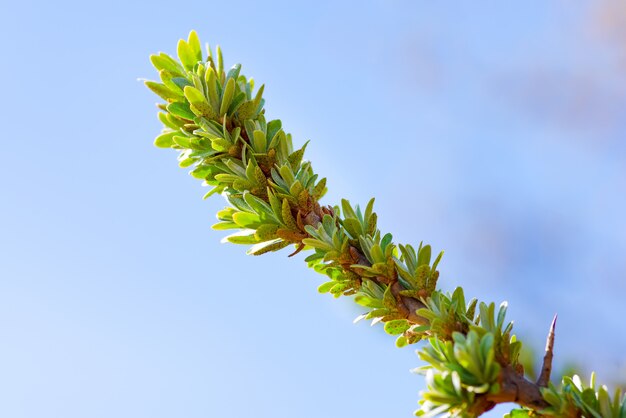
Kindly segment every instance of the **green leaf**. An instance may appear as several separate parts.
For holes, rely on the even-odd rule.
[[[264,85],[261,85],[261,86],[257,92],[257,93],[254,100],[256,111],[260,110],[259,107],[262,106],[263,101],[262,99],[262,95],[264,91]]]
[[[174,130],[177,130],[183,125],[176,123],[178,121],[170,116],[168,113],[160,112],[158,114],[158,119],[167,127]]]
[[[205,97],[199,90],[194,87],[190,86],[184,86],[184,94],[186,98],[190,103],[190,109],[195,115],[199,116],[203,116],[209,119],[214,119],[217,115],[208,103]]]
[[[217,62],[217,74],[218,78],[220,78],[224,71],[224,67],[223,56],[222,51],[219,45],[216,46]]]
[[[195,62],[202,61],[202,50],[199,38],[195,30],[193,30],[189,33],[188,40],[188,46],[195,58]]]
[[[396,340],[396,342],[395,343],[397,348],[402,348],[408,345],[408,341],[406,337],[402,335],[400,335]]]
[[[227,221],[223,221],[215,224],[211,226],[213,228],[211,229],[220,230],[238,229],[241,227],[240,226],[232,222]]]
[[[254,195],[249,192],[245,192],[243,196],[246,203],[256,212],[260,215],[266,215],[274,218],[274,214],[272,208],[266,202]]]
[[[369,220],[373,213],[373,207],[375,200],[375,198],[371,198],[366,207],[365,213],[364,215],[364,219],[366,223],[370,221]]]
[[[177,86],[182,90],[183,90],[185,86],[193,86],[193,82],[192,84],[187,78],[183,77],[173,77],[175,78],[171,78],[171,82],[175,84]]]
[[[272,120],[267,123],[267,128],[266,132],[267,134],[267,138],[273,141],[276,136],[281,129],[282,125],[282,124],[281,120],[277,119],[273,120]]]
[[[293,216],[291,212],[291,207],[288,200],[284,197],[282,204],[281,213],[283,222],[289,229],[297,231],[298,229],[296,221]]]
[[[152,81],[146,81],[144,84],[152,91],[159,96],[165,100],[170,101],[182,100],[182,96],[179,94],[171,90],[163,84]]]
[[[167,110],[173,115],[180,118],[192,121],[195,117],[195,114],[191,110],[188,103],[175,102],[168,105]]]
[[[198,61],[195,56],[194,52],[187,42],[181,39],[178,43],[177,48],[177,54],[181,62],[186,70],[192,70],[194,66]]]
[[[192,86],[185,86],[184,89],[184,94],[188,101],[193,104],[196,103],[200,102],[207,103],[207,101],[204,95],[196,88]]]
[[[262,224],[257,228],[256,235],[259,240],[264,241],[273,240],[277,239],[276,232],[278,229],[278,225],[274,224]]]
[[[254,228],[259,224],[260,220],[258,215],[246,212],[238,212],[233,214],[233,221],[241,227],[248,228]]]
[[[511,410],[509,414],[505,415],[506,416],[502,418],[526,418],[531,417],[528,410],[516,409],[512,410]]]
[[[418,265],[429,265],[430,263],[431,253],[431,249],[430,245],[425,245],[427,246],[422,247],[420,251],[419,250],[418,261]]]
[[[215,72],[212,67],[209,67],[205,74],[205,84],[206,82],[209,97],[209,101],[213,109],[219,109],[219,97],[217,89],[217,77]]]
[[[184,168],[186,168],[194,164],[195,163],[195,159],[191,158],[186,158],[179,161],[179,167]]]
[[[308,246],[315,248],[317,248],[324,251],[332,251],[333,247],[327,243],[324,242],[316,239],[308,238],[302,239],[302,243]]]
[[[189,138],[185,136],[181,135],[175,135],[173,138],[175,144],[183,148],[189,148],[191,147],[191,143]]]
[[[357,219],[353,218],[345,218],[342,222],[344,227],[350,235],[352,239],[358,239],[359,235],[362,235],[363,233],[361,224]]]
[[[226,114],[229,107],[233,98],[235,90],[235,80],[232,78],[230,78],[227,83],[225,88],[220,109],[220,117]]]
[[[167,87],[172,91],[179,95],[182,95],[182,90],[177,84],[172,81],[172,79],[177,78],[177,75],[169,71],[165,70],[161,70],[159,73],[159,76],[163,84]]]
[[[306,148],[310,141],[306,141],[304,145],[301,148],[289,155],[288,160],[293,170],[296,172],[302,161]]]
[[[380,248],[384,251],[389,244],[391,243],[393,238],[391,233],[388,233],[384,235],[381,241]]]
[[[239,119],[243,121],[251,118],[255,115],[255,111],[257,106],[255,105],[254,101],[245,101],[244,103],[240,105],[238,110],[237,112]]]
[[[228,109],[227,114],[231,115],[238,111],[238,110],[245,99],[245,93],[242,92],[238,92],[232,101]]]
[[[323,294],[326,293],[330,292],[331,288],[337,283],[333,281],[329,281],[324,283],[317,288],[318,292]]]
[[[400,319],[396,320],[392,320],[385,323],[384,329],[388,334],[393,335],[398,335],[403,333],[409,329],[410,325],[408,321],[404,319]]]
[[[396,309],[397,302],[395,297],[392,293],[391,290],[391,286],[387,286],[387,287],[384,293],[383,302],[384,306],[389,309]]]
[[[280,240],[275,241],[270,241],[257,244],[251,247],[247,252],[247,254],[256,256],[264,254],[268,252],[272,252],[277,251],[288,246],[290,243],[286,241]]]
[[[300,194],[304,189],[300,181],[298,180],[296,180],[291,186],[289,191],[291,195],[291,196],[296,197],[300,195]]]
[[[344,218],[352,218],[357,219],[356,213],[354,211],[348,200],[344,199],[341,200],[341,205]]]
[[[264,153],[266,150],[266,145],[267,145],[265,133],[259,130],[255,130],[253,133],[253,147],[256,152],[260,153]]]
[[[227,79],[232,79],[235,81],[238,79],[241,68],[241,64],[235,64],[229,71],[227,75]]]
[[[268,188],[268,199],[273,212],[275,217],[280,221],[282,222],[282,203],[279,198],[277,198],[275,194],[272,192],[271,188]]]
[[[313,190],[312,194],[315,199],[320,199],[325,194],[326,190],[326,178],[322,178],[315,186]]]
[[[169,148],[173,146],[174,145],[173,136],[177,134],[177,132],[169,132],[160,135],[155,139],[154,144],[156,146],[160,148]]]
[[[168,55],[164,53],[160,53],[159,55],[151,55],[150,59],[153,65],[158,71],[165,70],[177,75],[184,75],[184,70],[182,66],[172,58]]]
[[[360,294],[356,296],[355,297],[354,301],[358,304],[365,307],[374,308],[383,308],[384,306],[381,300],[376,299],[365,295]]]
[[[257,244],[259,241],[255,236],[254,234],[248,235],[243,235],[236,234],[226,237],[226,241],[231,243],[245,245],[253,244]]]

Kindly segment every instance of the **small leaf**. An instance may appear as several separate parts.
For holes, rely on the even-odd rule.
[[[330,282],[326,282],[319,286],[317,290],[318,290],[319,293],[326,293],[330,292],[331,289],[336,283],[332,281],[328,281]]]
[[[171,82],[172,82],[182,90],[183,90],[185,86],[193,86],[193,82],[192,84],[187,78],[183,77],[173,77],[175,78],[171,78]]]
[[[154,67],[159,71],[164,70],[168,71],[177,75],[184,75],[184,70],[181,65],[168,55],[164,53],[160,53],[159,55],[151,55],[150,59]]]
[[[231,115],[238,111],[238,110],[245,99],[245,93],[241,92],[240,92],[235,95],[235,96],[230,105],[228,109],[227,114]]]
[[[404,319],[400,319],[396,320],[392,320],[385,323],[384,329],[388,334],[393,335],[398,335],[403,333],[409,329],[410,325],[408,321]]]
[[[152,81],[146,81],[145,84],[149,89],[159,96],[165,100],[170,101],[182,100],[182,96],[179,94],[171,90],[163,84]]]
[[[233,214],[233,221],[241,227],[246,228],[256,228],[260,221],[258,215],[247,212],[238,212]]]
[[[289,154],[288,160],[293,170],[296,172],[302,161],[306,148],[310,141],[306,141],[304,145],[301,148],[290,155]]]
[[[426,245],[420,249],[418,257],[418,265],[429,265],[430,263],[431,253],[431,249],[430,245]]]
[[[173,146],[174,145],[173,136],[177,134],[177,132],[169,132],[160,135],[155,139],[154,144],[156,146],[160,148],[169,148]]]
[[[198,36],[195,30],[191,30],[189,34],[188,39],[188,45],[194,56],[196,62],[202,61],[202,50],[200,41]]]
[[[220,117],[226,114],[229,107],[233,98],[235,89],[235,80],[232,78],[230,78],[227,83],[225,88],[220,109]]]
[[[212,229],[219,230],[239,229],[240,227],[236,224],[232,222],[227,221],[223,221],[215,224],[211,226]]]
[[[173,138],[174,143],[179,146],[183,148],[189,148],[191,147],[191,143],[188,137],[180,135],[175,135]]]
[[[235,234],[237,235],[233,235],[226,237],[226,241],[231,243],[245,245],[258,243],[259,241],[255,236],[254,234],[250,235],[241,235]]]
[[[245,101],[244,103],[240,105],[238,111],[237,111],[239,119],[243,121],[244,120],[251,119],[255,114],[256,107],[257,107],[254,101]]]
[[[281,213],[283,222],[289,229],[294,230],[298,230],[297,224],[291,212],[291,207],[288,200],[284,197],[282,204]]]
[[[199,116],[203,116],[208,119],[214,119],[217,115],[208,103],[206,98],[199,90],[194,87],[190,86],[184,86],[184,94],[186,98],[190,103],[190,109],[195,115]]]
[[[209,96],[209,101],[213,109],[219,109],[219,100],[217,88],[217,83],[216,74],[213,68],[209,67],[205,74],[205,83],[206,83]]]
[[[391,290],[391,286],[387,286],[387,287],[384,293],[383,299],[383,303],[386,308],[391,309],[396,309],[397,302],[394,295],[392,294]]]
[[[322,178],[315,186],[313,189],[312,193],[313,197],[317,200],[321,199],[325,193],[327,189],[326,188],[326,178]]]
[[[195,55],[192,49],[187,42],[181,39],[178,43],[177,48],[177,54],[180,60],[183,65],[187,70],[191,70],[197,62]]]
[[[360,294],[354,297],[356,298],[354,299],[355,303],[359,304],[359,305],[371,308],[383,308],[384,306],[381,300],[375,299],[368,296],[362,295],[364,294]]]
[[[227,79],[232,79],[235,81],[238,79],[241,68],[241,64],[235,64],[229,71],[227,75]]]
[[[207,101],[204,95],[196,88],[192,86],[185,86],[184,89],[184,94],[188,101],[193,104],[193,103],[202,102],[207,103]]]
[[[253,133],[253,146],[255,151],[259,153],[264,153],[266,150],[266,145],[267,145],[265,133],[264,132],[259,130],[255,130]]]
[[[397,348],[402,348],[408,345],[408,341],[406,337],[402,335],[400,335],[396,340],[396,342],[395,343]]]
[[[280,240],[275,241],[270,241],[257,244],[252,246],[247,252],[247,254],[256,256],[264,254],[268,252],[272,252],[277,251],[283,248],[288,246],[290,243],[286,241]]]
[[[262,96],[264,89],[264,85],[261,85],[261,86],[257,92],[254,101],[256,109],[256,111],[260,111],[260,106],[261,108],[264,102],[262,98]]]
[[[195,114],[191,110],[187,103],[176,102],[168,105],[167,110],[173,115],[180,118],[192,121],[195,117]]]
[[[257,228],[256,235],[259,240],[266,241],[270,240],[274,240],[277,238],[276,233],[278,229],[278,225],[274,224],[262,224]]]
[[[222,51],[219,45],[216,46],[217,62],[217,74],[218,78],[221,78],[222,74],[223,74],[224,70],[223,56]]]

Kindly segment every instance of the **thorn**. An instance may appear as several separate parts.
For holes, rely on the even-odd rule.
[[[555,314],[550,327],[546,342],[545,353],[541,370],[539,377],[537,381],[537,385],[541,387],[547,387],[549,382],[550,382],[550,378],[552,367],[553,351],[554,347],[555,331],[556,322],[557,318],[557,314]]]

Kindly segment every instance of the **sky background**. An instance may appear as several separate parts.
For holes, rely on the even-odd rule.
[[[210,229],[223,199],[203,201],[201,185],[176,165],[175,152],[152,147],[159,130],[154,97],[137,79],[157,77],[147,57],[158,50],[174,54],[177,40],[195,28],[205,42],[222,45],[228,66],[241,61],[244,73],[265,84],[267,115],[281,119],[297,145],[311,138],[307,154],[317,172],[330,180],[325,203],[335,204],[343,197],[362,204],[375,195],[381,230],[392,232],[397,242],[426,242],[445,251],[440,282],[445,289],[463,286],[467,294],[488,302],[508,300],[517,333],[540,354],[551,317],[558,311],[556,368],[575,362],[598,371],[602,382],[626,381],[626,6],[620,1],[431,2],[421,1],[300,2],[120,1],[93,2],[0,0],[1,91],[0,114],[0,416],[8,418],[230,418],[409,417],[416,408],[424,378],[407,372],[420,364],[413,347],[399,350],[381,329],[351,322],[361,311],[350,302],[315,293],[324,278],[307,269],[301,259],[286,259],[287,251],[256,258],[244,256],[245,247],[220,244],[221,233]],[[510,407],[504,406],[484,416],[499,416]]]

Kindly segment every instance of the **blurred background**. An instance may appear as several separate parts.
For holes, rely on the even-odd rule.
[[[257,258],[244,256],[245,248],[220,244],[221,233],[209,229],[224,200],[203,201],[201,185],[177,166],[174,152],[152,147],[159,130],[154,97],[137,79],[157,77],[147,57],[161,50],[174,54],[177,40],[196,28],[203,41],[223,46],[227,65],[243,62],[244,73],[265,84],[268,117],[281,118],[298,145],[311,138],[307,153],[316,171],[330,180],[325,202],[335,204],[342,197],[364,204],[375,195],[381,230],[393,232],[396,242],[427,243],[445,251],[440,282],[445,289],[463,286],[467,294],[488,302],[508,300],[516,331],[540,357],[551,317],[557,312],[556,369],[577,365],[586,374],[595,368],[602,383],[626,382],[626,5],[619,0],[504,3],[397,1],[345,2],[131,1],[85,2],[24,0],[0,3],[1,80],[0,225],[0,416],[10,418],[270,417],[279,418],[409,417],[416,408],[424,378],[408,371],[420,364],[413,347],[399,350],[380,328],[351,322],[361,311],[350,302],[315,293],[323,279],[283,252]],[[511,407],[504,405],[485,416],[500,416]]]

